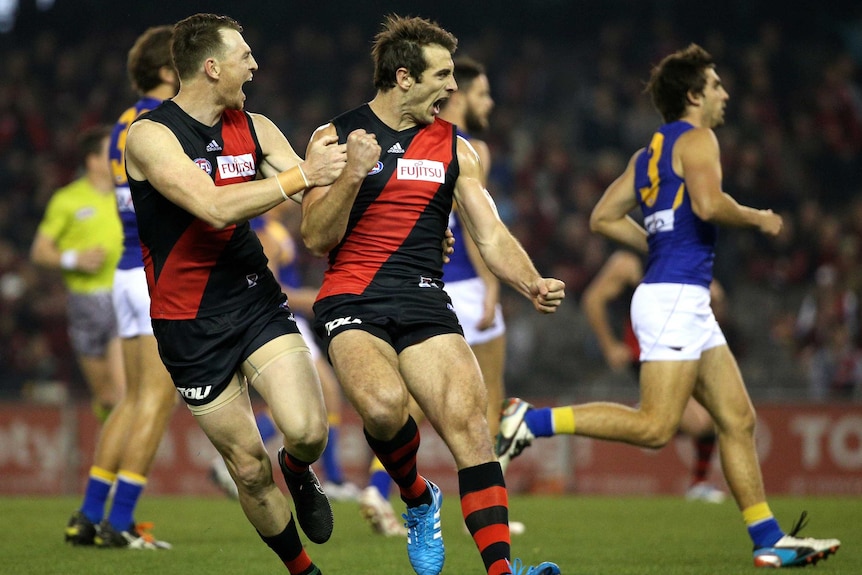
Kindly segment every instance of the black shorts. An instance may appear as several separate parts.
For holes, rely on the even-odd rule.
[[[243,361],[264,344],[281,335],[300,333],[284,294],[278,293],[278,297],[270,298],[236,310],[208,317],[189,320],[153,320],[154,334],[157,340],[160,355],[182,397],[190,405],[201,406],[216,398],[239,370]]]
[[[385,341],[399,353],[408,347],[437,335],[452,333],[464,335],[448,294],[434,282],[426,287],[420,287],[417,283],[400,280],[389,285],[371,284],[362,295],[345,294],[327,297],[314,304],[314,330],[322,340],[326,353],[333,337],[347,329],[361,329]]]

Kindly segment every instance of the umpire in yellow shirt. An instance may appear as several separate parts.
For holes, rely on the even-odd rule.
[[[122,234],[108,158],[110,126],[100,126],[83,132],[79,141],[84,173],[80,178],[55,192],[49,201],[31,248],[31,260],[38,265],[61,270],[69,294],[67,310],[69,335],[79,365],[92,394],[94,411],[101,421],[105,420],[113,407],[121,399],[125,385],[121,350],[111,295],[114,274],[122,249]]]

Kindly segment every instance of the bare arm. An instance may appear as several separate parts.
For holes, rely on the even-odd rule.
[[[303,198],[301,232],[306,247],[316,255],[325,255],[340,242],[345,232],[351,208],[362,183],[380,156],[380,149],[375,136],[360,129],[352,132],[348,135],[346,149],[346,167],[331,185],[314,187],[308,190]],[[321,140],[337,138],[336,130],[332,123],[318,129],[312,136],[309,149]]]
[[[260,166],[260,173],[266,178],[288,171],[297,166],[301,166],[303,176],[307,179],[309,184],[314,185],[331,183],[340,173],[346,163],[346,145],[337,145],[337,140],[333,138],[321,138],[306,150],[306,160],[302,160],[275,124],[266,117],[259,114],[251,114],[259,140],[266,154]],[[305,189],[288,196],[294,201],[301,204]]]
[[[648,253],[647,232],[628,215],[638,205],[634,190],[634,180],[635,162],[642,149],[632,156],[626,169],[605,191],[591,213],[590,222],[591,230],[627,246],[641,253]]]
[[[701,128],[692,130],[683,135],[674,147],[674,154],[678,156],[680,167],[680,175],[685,179],[686,187],[691,199],[693,211],[700,219],[720,225],[740,227],[756,227],[764,234],[775,235],[782,229],[782,218],[770,210],[761,210],[740,205],[730,196],[722,191],[722,174],[718,142],[712,129]]]
[[[608,313],[608,305],[622,294],[624,290],[638,284],[642,278],[643,272],[640,257],[628,251],[616,251],[608,260],[585,290],[582,299],[582,306],[588,321],[595,335],[607,363],[615,371],[628,367],[632,360],[630,348],[618,338],[611,324]]]
[[[466,253],[476,272],[483,282],[485,287],[482,315],[476,328],[482,331],[493,326],[495,318],[496,310],[500,295],[500,283],[498,278],[490,271],[482,258],[477,246],[470,236],[467,234],[462,236]],[[478,156],[481,164],[483,177],[482,184],[487,187],[488,176],[490,169],[490,152],[486,143],[480,140],[473,139],[468,142],[473,148]]]
[[[100,271],[105,261],[106,253],[102,247],[95,247],[87,249],[63,252],[59,249],[55,240],[47,235],[37,232],[30,250],[30,258],[33,263],[46,268],[71,270],[91,274]]]
[[[477,155],[465,141],[459,138],[457,148],[460,173],[455,188],[455,198],[464,227],[474,241],[483,259],[493,274],[513,287],[532,302],[537,310],[547,313],[554,312],[564,297],[564,283],[558,279],[541,277],[524,249],[499,218],[491,197],[482,184],[483,175]]]
[[[294,163],[287,170],[280,172],[273,178],[219,186],[187,156],[173,133],[166,127],[155,122],[145,120],[134,123],[129,130],[126,146],[126,166],[130,177],[136,180],[147,180],[166,198],[213,227],[222,228],[258,215],[284,201],[285,195],[300,192],[306,187],[298,167],[298,159],[287,141],[271,122],[254,124],[262,128],[258,135],[265,157],[272,167],[264,170],[275,170],[279,164]],[[335,162],[330,173],[332,180],[343,165],[338,163],[338,149],[330,148],[331,155]],[[318,157],[312,167],[324,162],[324,158]],[[319,170],[308,169],[313,174],[320,176]]]

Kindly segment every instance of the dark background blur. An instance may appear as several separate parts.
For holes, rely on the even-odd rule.
[[[431,17],[460,38],[459,51],[486,64],[496,104],[486,138],[493,155],[490,189],[506,222],[531,254],[541,272],[567,281],[569,299],[555,317],[541,317],[511,291],[504,294],[509,334],[508,383],[511,393],[583,398],[636,396],[631,375],[608,373],[579,308],[580,293],[615,247],[588,231],[588,213],[604,189],[661,121],[642,92],[650,67],[668,53],[695,41],[710,50],[731,96],[725,126],[716,131],[722,147],[725,190],[746,205],[775,209],[784,215],[786,231],[773,241],[747,230],[722,230],[715,274],[729,295],[727,310],[718,314],[755,398],[857,400],[862,396],[862,354],[859,335],[862,244],[862,2],[798,3],[734,1],[702,4],[679,1],[539,1],[471,3],[383,2],[132,2],[23,0],[0,34],[0,60],[4,67],[0,91],[0,398],[37,397],[44,385],[59,382],[77,396],[86,394],[65,335],[65,294],[58,275],[32,268],[26,257],[49,194],[76,176],[75,135],[90,124],[111,123],[136,99],[125,76],[126,51],[147,26],[173,22],[198,11],[225,13],[240,21],[260,67],[247,90],[247,108],[273,118],[301,154],[314,127],[372,97],[370,44],[385,13]],[[323,261],[302,256],[309,282],[320,277]]]

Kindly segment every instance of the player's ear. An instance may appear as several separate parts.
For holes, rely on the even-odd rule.
[[[396,82],[398,86],[405,90],[409,89],[413,85],[414,81],[409,71],[404,67],[400,67],[396,72]]]

